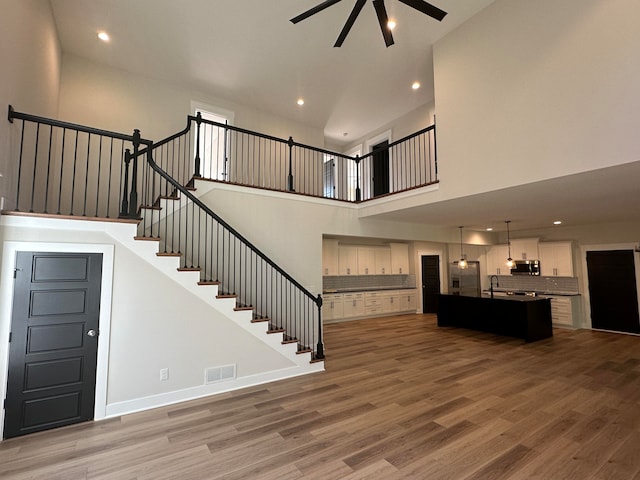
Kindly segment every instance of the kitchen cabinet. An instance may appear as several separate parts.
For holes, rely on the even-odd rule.
[[[343,318],[347,318],[363,316],[365,315],[364,293],[350,293],[348,294],[343,294]]]
[[[544,295],[551,300],[551,311],[553,324],[561,326],[576,327],[580,325],[580,296],[552,296]]]
[[[358,272],[358,249],[356,246],[344,245],[340,245],[338,249],[338,259],[339,275],[356,275]]]
[[[508,257],[508,249],[507,245],[493,245],[487,253],[487,275],[511,275],[510,269],[505,265]]]
[[[343,318],[344,314],[343,307],[343,294],[325,294],[323,298],[322,312],[323,320],[330,320],[339,319]]]
[[[323,239],[322,246],[322,261],[323,275],[338,275],[339,271],[338,256],[338,240],[328,239]]]
[[[358,275],[367,275],[374,274],[376,269],[375,266],[375,249],[372,247],[357,247],[357,263],[358,267],[357,271]]]
[[[375,248],[374,258],[375,268],[375,274],[391,274],[391,253],[390,248],[386,247],[381,248]]]
[[[571,242],[540,242],[539,247],[541,276],[548,276],[573,277],[574,275],[572,256],[572,246]]]
[[[514,260],[535,260],[539,258],[538,249],[538,241],[537,237],[532,239],[515,239],[511,240],[511,255]]]
[[[412,312],[416,312],[417,308],[417,295],[415,291],[410,291],[408,292],[401,292],[399,295],[399,311],[404,312],[408,311]]]
[[[370,315],[380,314],[383,313],[383,305],[388,298],[388,294],[385,292],[365,292],[365,314]]]
[[[408,244],[390,243],[391,267],[391,274],[409,274],[409,254],[408,252],[409,248]]]
[[[463,247],[463,255],[467,261],[480,261],[481,257],[486,254],[486,247],[479,245],[469,245],[465,244]],[[449,262],[456,262],[460,260],[460,243],[456,244],[449,244],[448,247],[449,258]]]

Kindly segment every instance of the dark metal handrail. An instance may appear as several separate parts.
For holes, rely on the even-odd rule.
[[[354,157],[296,142],[291,137],[285,139],[205,119],[199,114],[195,116],[188,116],[186,129],[162,142],[167,143],[191,131],[188,141],[193,149],[189,159],[182,159],[183,166],[189,164],[193,166],[192,172],[195,177],[238,185],[277,191],[294,192],[300,194],[351,202],[358,202],[370,200],[383,194],[396,193],[432,184],[437,182],[437,159],[435,135],[435,124],[389,144],[383,149]],[[386,157],[376,160],[382,154]]]
[[[149,169],[141,172],[141,236],[162,239],[164,254],[181,254],[184,269],[200,270],[202,281],[218,283],[223,293],[236,297],[240,308],[250,308],[256,312],[257,320],[269,319],[270,330],[283,329],[287,340],[298,342],[298,351],[311,351],[315,359],[324,359],[321,316],[322,296],[313,294],[192,193],[194,177],[193,172],[198,170],[198,151],[193,157],[193,143],[188,126],[184,130],[161,141],[140,150],[136,156],[143,156]],[[135,164],[136,153],[129,153],[130,160]],[[189,117],[189,125],[193,120],[197,117]],[[272,302],[274,296],[278,298],[278,302]]]

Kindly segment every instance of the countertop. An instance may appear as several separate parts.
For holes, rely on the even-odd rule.
[[[416,290],[416,287],[356,287],[352,288],[330,289],[323,290],[323,294],[329,294],[348,293],[361,292],[384,291],[410,290]]]
[[[526,302],[544,300],[548,300],[548,298],[541,295],[537,296],[517,295],[509,295],[505,296],[494,296],[493,299],[503,301],[509,301]],[[478,298],[492,299],[489,293],[483,294],[482,297],[475,297]]]
[[[579,296],[582,294],[573,292],[553,291],[535,291],[536,296]],[[520,290],[504,289],[500,289],[494,288],[494,293],[503,293],[511,292],[518,293],[533,292],[530,290]],[[489,294],[490,290],[483,290],[482,293],[485,294]],[[509,295],[512,296],[519,296],[517,295]]]

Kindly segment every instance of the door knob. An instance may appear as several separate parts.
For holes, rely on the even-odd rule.
[[[89,336],[92,337],[96,337],[98,334],[99,333],[95,330],[92,329],[87,332],[88,337]]]

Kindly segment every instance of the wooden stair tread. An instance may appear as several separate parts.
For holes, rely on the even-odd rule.
[[[252,306],[236,306],[235,308],[234,306],[234,311],[245,311],[252,310],[255,308]]]
[[[155,256],[164,257],[181,257],[181,253],[175,252],[159,252],[155,254],[157,255]]]
[[[158,242],[162,239],[159,237],[150,237],[136,236],[135,235],[134,240],[149,241],[154,241]]]
[[[176,269],[178,270],[176,271],[183,272],[199,271],[202,269],[199,267],[180,267]]]
[[[215,297],[219,299],[228,298],[237,298],[237,295],[233,294],[220,294]]]
[[[285,332],[285,330],[281,328],[277,328],[275,329],[270,329],[266,332],[269,334],[272,334],[281,333]]]
[[[212,285],[218,285],[222,284],[218,281],[199,281],[197,284],[201,286]]]
[[[270,321],[270,318],[266,317],[264,318],[255,318],[251,320],[251,323],[255,323],[266,322]]]

